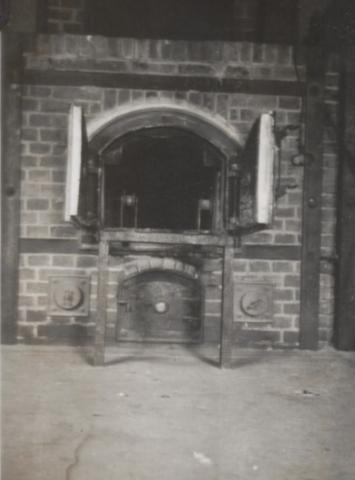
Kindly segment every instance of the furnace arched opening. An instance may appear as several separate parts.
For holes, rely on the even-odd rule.
[[[102,200],[104,207],[103,225],[110,228],[132,228],[177,231],[205,231],[218,230],[221,225],[221,214],[219,207],[222,203],[222,195],[224,180],[224,170],[223,157],[217,149],[200,137],[185,130],[168,127],[160,127],[140,130],[120,138],[102,153],[104,191]]]
[[[225,228],[228,199],[228,167],[232,158],[236,158],[239,151],[239,145],[236,133],[221,119],[201,110],[176,104],[163,104],[159,103],[115,110],[100,117],[88,127],[91,151],[95,151],[99,157],[101,175],[100,192],[100,223],[103,228],[121,228],[178,232],[190,231],[219,232]]]

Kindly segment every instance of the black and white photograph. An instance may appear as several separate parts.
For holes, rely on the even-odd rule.
[[[355,480],[355,0],[0,0],[1,346],[1,401],[0,480]]]

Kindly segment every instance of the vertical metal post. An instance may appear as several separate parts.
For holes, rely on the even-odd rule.
[[[300,349],[318,349],[319,305],[319,286],[321,243],[321,222],[322,188],[323,139],[324,123],[324,98],[325,52],[321,45],[320,47],[308,47],[307,70],[306,103],[305,128],[305,148],[307,156],[304,168],[303,193],[303,202],[302,251],[301,284]]]
[[[234,248],[227,245],[224,248],[223,256],[222,303],[221,339],[220,342],[220,368],[230,368],[232,360],[233,327],[233,305],[234,299],[233,276],[233,266]]]
[[[3,74],[2,129],[3,134],[2,141],[2,150],[3,154],[1,191],[2,201],[1,209],[2,217],[1,274],[2,278],[1,333],[1,339],[3,343],[10,344],[16,343],[17,328],[16,323],[16,315],[18,292],[18,273],[20,224],[20,168],[21,146],[21,94],[22,72],[22,39],[20,34],[12,33],[2,33],[2,71],[6,67],[6,78]]]
[[[97,300],[97,309],[95,330],[94,353],[94,360],[93,362],[95,366],[103,365],[105,361],[105,347],[106,325],[106,319],[107,315],[106,308],[107,299],[106,296],[108,275],[109,255],[109,242],[101,238],[99,246],[98,269]]]

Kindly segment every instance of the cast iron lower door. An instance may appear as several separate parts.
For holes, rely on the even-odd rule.
[[[201,321],[201,294],[199,281],[188,278],[173,272],[161,271],[149,271],[137,275],[121,283],[118,294],[118,304],[117,341],[159,341],[182,342],[195,342],[200,341],[202,332]]]

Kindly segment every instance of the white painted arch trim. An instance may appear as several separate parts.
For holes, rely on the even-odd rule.
[[[103,112],[87,123],[87,133],[89,141],[108,125],[115,122],[119,118],[132,113],[137,112],[162,111],[166,110],[175,111],[179,113],[185,113],[211,125],[222,132],[233,141],[240,145],[242,142],[239,134],[223,117],[218,114],[212,114],[209,110],[201,108],[187,102],[179,102],[163,99],[159,100],[155,99],[151,101],[147,99],[143,104],[141,100],[137,102],[128,103]]]

